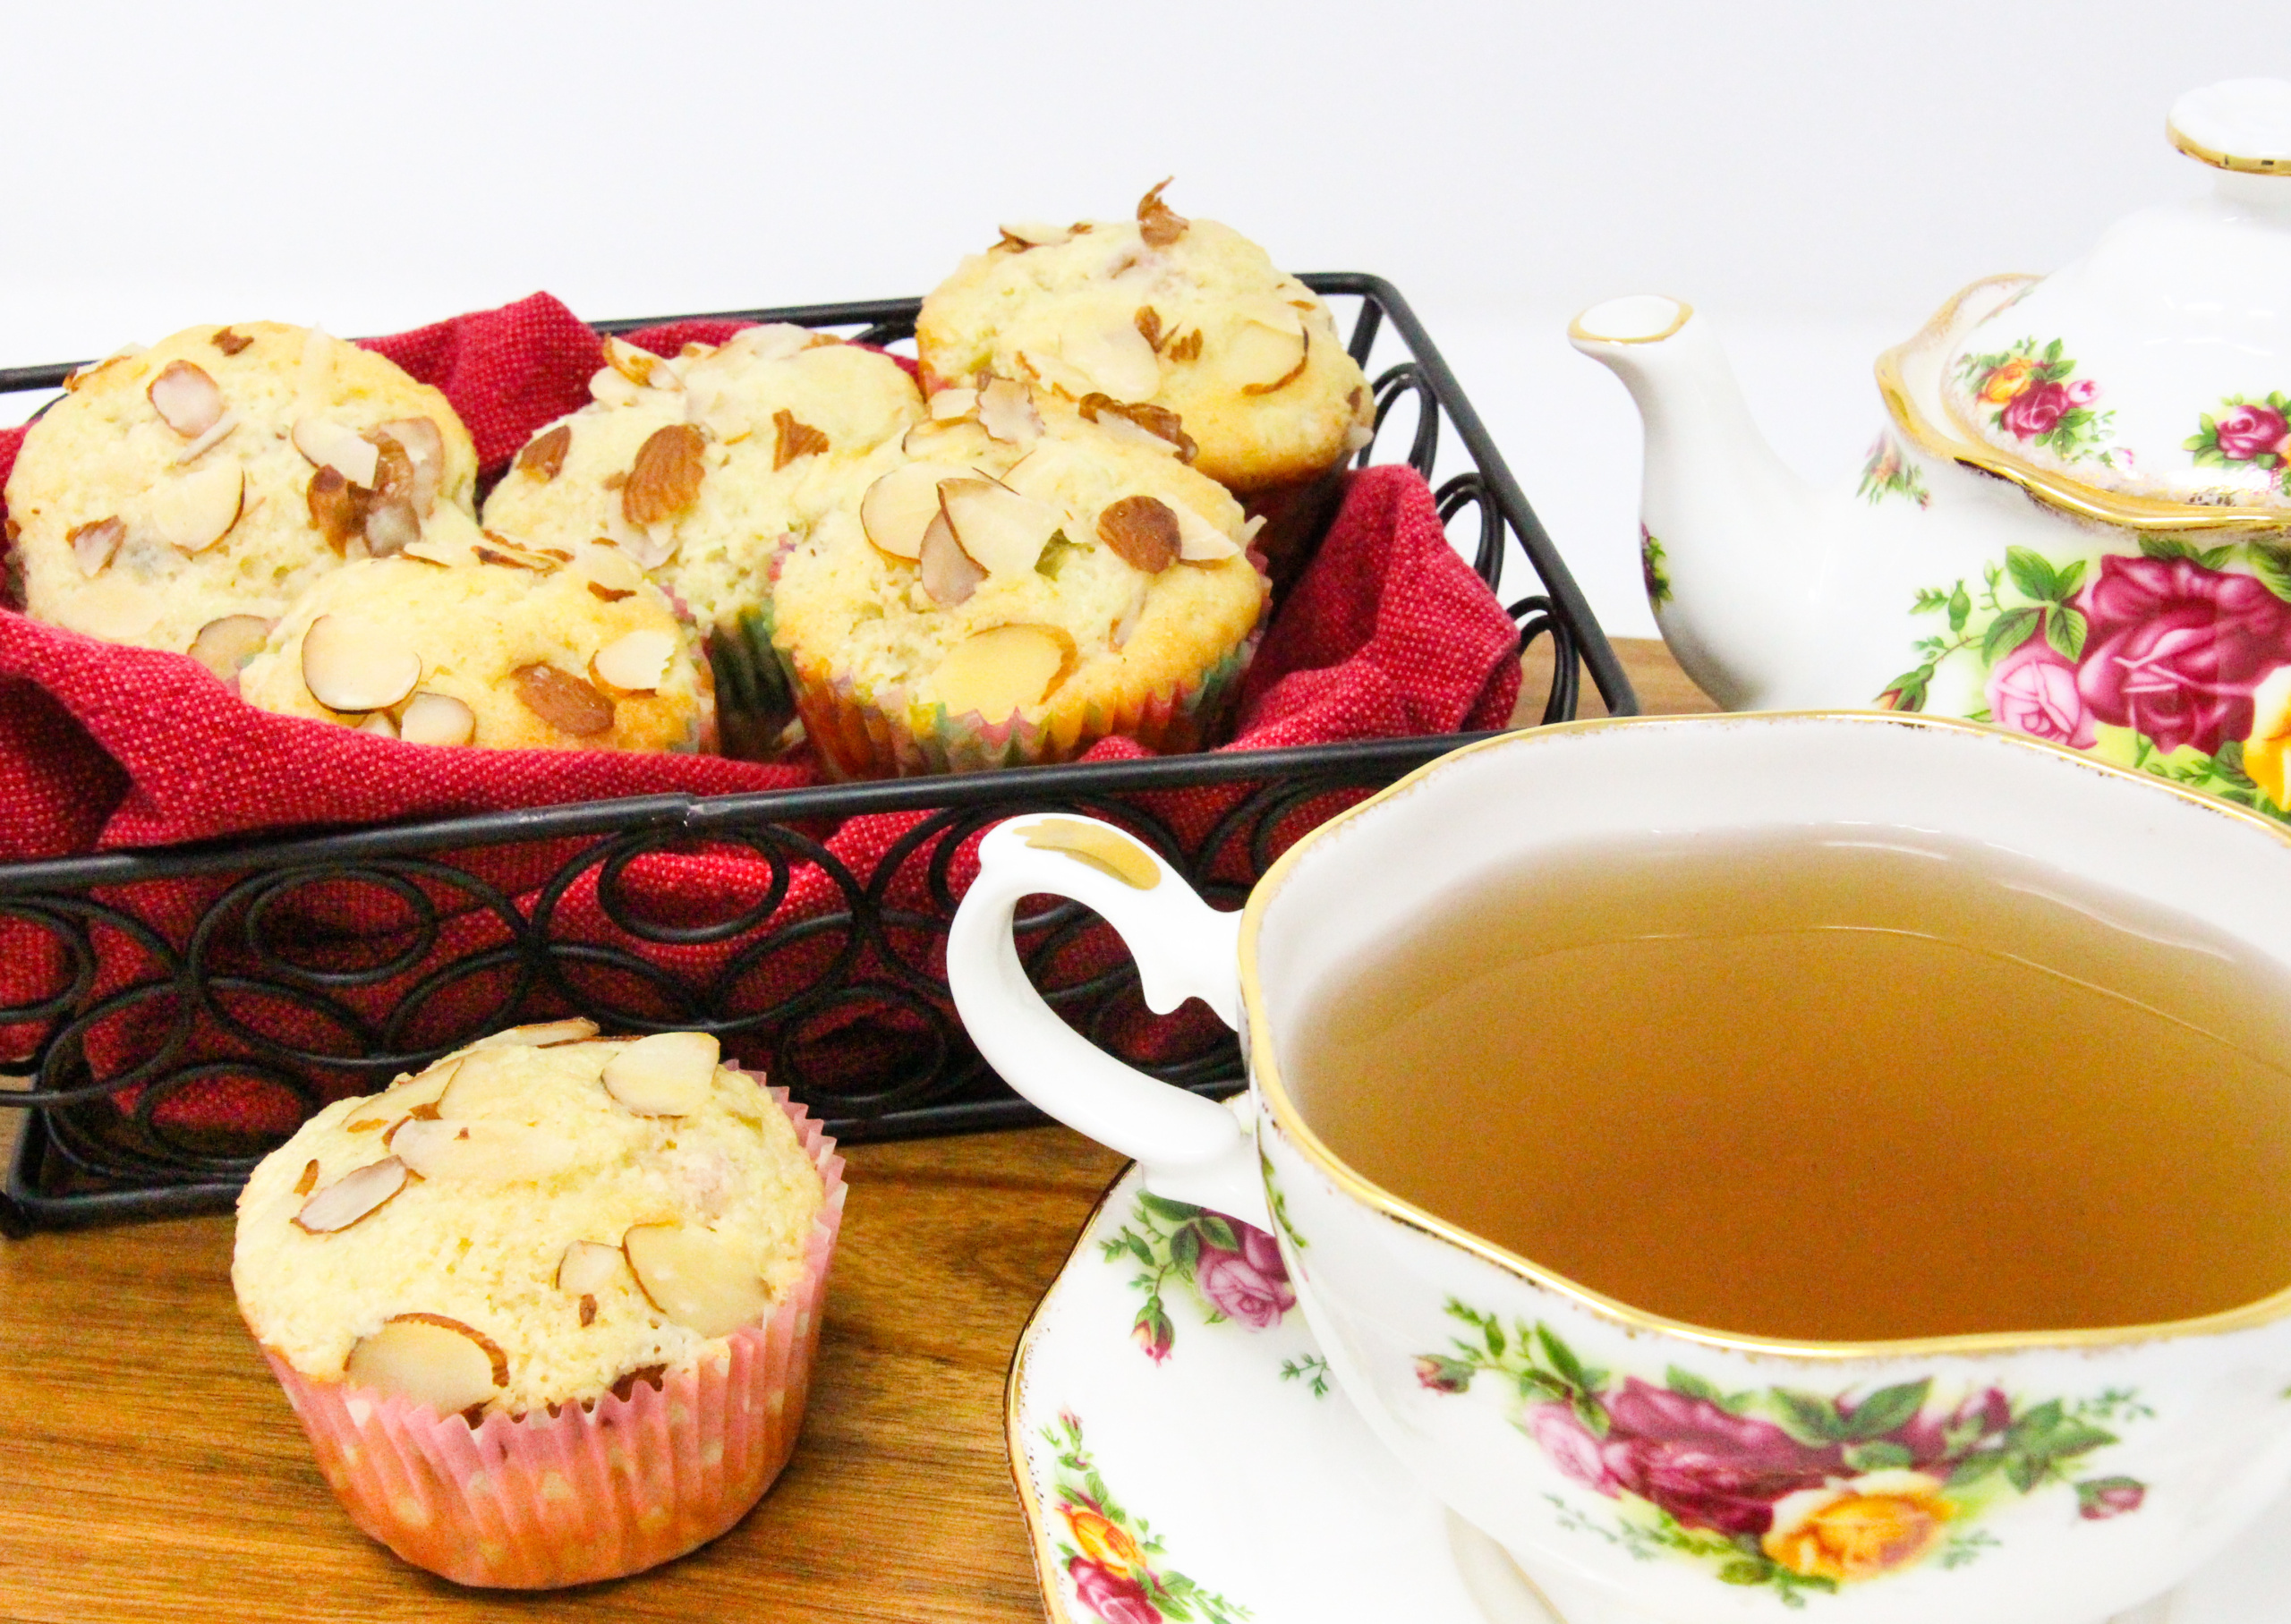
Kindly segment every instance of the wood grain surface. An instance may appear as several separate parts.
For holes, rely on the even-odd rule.
[[[597,1619],[639,1620],[1018,1620],[1042,1614],[1003,1441],[1001,1394],[1011,1347],[1120,1161],[1066,1130],[1052,1128],[851,1149],[849,1197],[809,1414],[795,1459],[757,1511],[712,1545],[650,1575],[575,1591],[527,1596],[466,1591],[402,1563],[352,1527],[316,1471],[295,1420],[240,1323],[227,1281],[232,1221],[222,1216],[38,1236],[0,1247],[0,1620],[75,1624],[90,1620]],[[1710,710],[1656,642],[1620,644],[1647,710]]]

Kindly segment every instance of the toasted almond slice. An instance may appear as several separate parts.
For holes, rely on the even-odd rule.
[[[447,567],[466,566],[478,562],[473,544],[462,540],[425,536],[401,548],[398,556]]]
[[[76,393],[104,370],[144,353],[149,346],[131,343],[99,361],[73,370],[66,376],[63,385],[66,392]]]
[[[1123,402],[1146,400],[1154,395],[1160,387],[1160,362],[1155,352],[1129,319],[1110,315],[1099,322],[1080,326],[1068,332],[1062,342],[1063,359],[1092,380],[1092,388]]]
[[[903,453],[911,458],[951,462],[986,458],[992,454],[992,443],[974,417],[941,421],[924,421],[908,429],[900,442]]]
[[[704,1337],[718,1337],[762,1320],[772,1306],[770,1293],[742,1247],[711,1230],[672,1223],[633,1225],[624,1235],[623,1251],[639,1288],[652,1305],[670,1321]]]
[[[1149,495],[1139,494],[1123,497],[1107,506],[1099,514],[1096,527],[1099,537],[1119,557],[1147,574],[1158,574],[1177,561],[1182,549],[1180,523],[1171,506]]]
[[[689,510],[696,501],[706,472],[705,438],[701,429],[688,423],[674,423],[657,429],[641,445],[621,490],[621,514],[630,524],[643,528],[669,521]]]
[[[405,1186],[410,1169],[394,1155],[353,1170],[309,1196],[293,1220],[297,1227],[313,1235],[337,1232],[357,1222],[388,1202]]]
[[[210,342],[226,356],[234,356],[251,345],[254,340],[248,336],[236,334],[230,327],[224,327],[211,336]]]
[[[465,745],[473,740],[476,726],[473,713],[464,702],[449,695],[417,689],[407,704],[399,720],[399,736],[406,742],[443,746]]]
[[[965,553],[991,574],[1014,574],[1033,570],[1050,538],[1066,521],[1061,510],[985,478],[964,478],[943,480],[940,487],[941,507],[954,537]]]
[[[1073,234],[1069,228],[1035,221],[1006,222],[998,225],[1002,244],[1021,252],[1031,248],[1059,245],[1069,241]]]
[[[210,426],[184,446],[175,460],[175,466],[186,466],[197,461],[209,450],[226,438],[239,426],[241,420],[234,411],[226,410]]]
[[[1225,359],[1228,369],[1241,379],[1240,387],[1243,394],[1258,395],[1274,392],[1301,375],[1307,362],[1309,337],[1301,325],[1293,334],[1277,331],[1253,318],[1242,323],[1226,344]]]
[[[616,702],[583,678],[543,662],[518,667],[513,674],[519,700],[530,712],[549,725],[574,737],[592,737],[609,731],[615,724]]]
[[[155,411],[172,430],[188,439],[195,439],[208,431],[223,416],[226,407],[221,392],[209,375],[197,365],[180,360],[173,361],[154,378],[146,391]]]
[[[594,373],[590,380],[589,391],[593,400],[608,407],[632,406],[646,397],[644,391],[611,367],[606,367]]]
[[[1235,301],[1236,312],[1248,320],[1285,336],[1302,338],[1305,333],[1303,314],[1296,306],[1274,294],[1242,295]]]
[[[502,567],[523,569],[541,574],[553,574],[562,561],[554,555],[523,547],[491,531],[481,531],[482,540],[471,546],[470,552],[475,562]]]
[[[600,1030],[594,1022],[584,1017],[567,1017],[547,1022],[534,1023],[499,1031],[479,1039],[465,1047],[472,1050],[520,1046],[543,1048],[596,1038]]]
[[[606,1092],[629,1110],[643,1116],[677,1117],[698,1111],[711,1097],[720,1051],[717,1037],[701,1032],[669,1032],[644,1037],[618,1052],[603,1067],[600,1078]]]
[[[980,424],[990,437],[1009,445],[1030,447],[1043,434],[1043,423],[1025,386],[1012,379],[996,378],[988,381],[977,393],[977,414]]]
[[[400,1394],[446,1415],[464,1412],[492,1399],[508,1382],[507,1359],[499,1345],[473,1327],[443,1315],[412,1313],[395,1316],[351,1348],[344,1373],[348,1382],[388,1393]]]
[[[345,556],[353,540],[362,543],[364,491],[352,485],[346,474],[328,464],[316,469],[305,489],[306,509],[312,525],[338,556]]]
[[[1186,217],[1176,214],[1161,198],[1161,193],[1171,183],[1171,176],[1154,187],[1140,200],[1137,208],[1137,217],[1142,238],[1150,246],[1156,248],[1168,247],[1181,238],[1190,223]]]
[[[961,386],[941,388],[932,395],[927,403],[930,418],[936,422],[954,421],[969,417],[978,410],[980,391]]]
[[[871,484],[862,497],[858,511],[863,531],[871,543],[888,555],[910,560],[920,558],[923,535],[940,511],[939,484],[943,480],[973,477],[970,468],[941,462],[916,462],[896,468]]]
[[[221,540],[236,523],[243,507],[244,475],[242,465],[232,461],[200,468],[163,482],[150,496],[149,528],[158,540],[190,556],[200,552]]]
[[[1106,391],[1090,375],[1061,357],[1046,352],[1021,349],[1016,354],[1017,362],[1030,378],[1058,393],[1077,400],[1090,393]]]
[[[630,382],[640,387],[664,389],[682,387],[682,380],[677,370],[669,361],[617,336],[608,336],[603,340],[604,353],[609,366]]]
[[[399,737],[397,725],[386,711],[379,711],[367,715],[355,729],[362,733],[394,739]]]
[[[242,665],[261,648],[274,623],[263,617],[251,615],[232,615],[208,622],[196,634],[188,652],[217,677],[228,681]]]
[[[444,439],[437,424],[429,417],[413,417],[382,422],[371,433],[396,440],[411,463],[411,483],[402,493],[411,500],[416,515],[426,520],[434,510],[435,498],[442,480],[444,463]]]
[[[599,1292],[618,1277],[625,1257],[619,1246],[578,1238],[569,1244],[560,1261],[555,1280],[558,1288],[577,1297]]]
[[[141,639],[155,626],[165,605],[158,593],[145,584],[109,574],[85,586],[70,599],[69,625],[106,641],[127,642]]]
[[[1071,637],[1060,627],[1016,623],[974,633],[942,658],[931,680],[937,697],[950,717],[974,712],[992,724],[1042,702],[1071,669],[1077,652]]]
[[[600,685],[628,693],[656,693],[667,674],[677,643],[673,633],[656,628],[642,628],[627,633],[598,650],[591,659],[591,674]]]
[[[1242,547],[1192,509],[1180,503],[1172,505],[1180,532],[1180,557],[1186,562],[1205,563],[1220,561],[1239,556]]]
[[[124,538],[125,528],[121,519],[112,516],[72,527],[67,532],[66,540],[72,550],[75,561],[84,576],[91,578],[100,574],[108,564]]]
[[[294,1188],[294,1195],[307,1195],[315,1188],[320,1171],[320,1164],[317,1159],[308,1161]]]
[[[330,419],[314,415],[295,420],[289,435],[295,448],[316,467],[333,467],[351,483],[371,489],[374,485],[378,452],[376,446],[350,427]]]
[[[775,447],[772,465],[775,472],[801,457],[827,453],[830,448],[830,437],[815,426],[800,421],[789,409],[781,408],[774,412]]]
[[[561,471],[571,437],[571,424],[561,422],[534,437],[519,452],[515,463],[515,470],[544,482],[553,480]]]
[[[767,323],[738,332],[720,348],[725,351],[737,350],[745,352],[758,361],[771,361],[787,359],[809,348],[819,336],[808,328],[792,323]]]
[[[940,607],[953,608],[968,599],[987,573],[962,550],[942,511],[934,512],[925,530],[918,549],[919,576],[927,595]]]
[[[406,698],[421,677],[422,663],[418,653],[391,635],[336,613],[319,616],[304,632],[300,661],[305,685],[318,703],[336,711],[362,712],[383,710]]]
[[[400,1125],[388,1143],[391,1150],[412,1171],[425,1178],[477,1183],[511,1183],[543,1180],[570,1167],[575,1159],[575,1146],[563,1136],[515,1122],[486,1119],[461,1120],[442,1114],[436,1119],[410,1118]]]

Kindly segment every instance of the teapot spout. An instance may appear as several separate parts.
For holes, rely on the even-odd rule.
[[[1569,327],[1572,345],[1612,370],[1629,389],[1642,416],[1644,437],[1641,543],[1648,591],[1664,637],[1682,667],[1716,702],[1732,710],[1806,703],[1798,678],[1818,658],[1818,523],[1814,493],[1782,463],[1753,425],[1729,364],[1706,319],[1682,302],[1656,294],[1611,300],[1580,313]]]

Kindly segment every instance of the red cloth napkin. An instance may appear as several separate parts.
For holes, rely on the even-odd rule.
[[[707,795],[791,787],[817,781],[805,762],[767,765],[711,757],[430,748],[252,710],[188,657],[103,644],[0,608],[0,862],[306,827],[386,822],[676,791]],[[300,887],[207,944],[210,972],[259,965],[258,947],[337,980],[210,994],[194,1016],[166,993],[135,998],[88,1027],[82,1042],[97,1076],[123,1081],[186,1021],[188,1057],[217,1061],[218,1070],[154,1107],[160,1127],[283,1131],[306,1107],[288,1081],[297,1072],[325,1098],[381,1084],[341,1060],[432,1044],[480,1021],[500,1025],[564,1004],[560,991],[518,988],[513,968],[482,969],[438,989],[421,985],[439,963],[492,946],[512,965],[516,933],[498,904],[531,918],[549,878],[578,842],[445,853],[402,892],[346,880]],[[1512,623],[1448,543],[1427,488],[1410,469],[1392,465],[1355,473],[1329,535],[1270,626],[1241,693],[1235,750],[1501,727],[1520,682]],[[937,999],[915,989],[940,971],[936,930],[887,931],[884,955],[827,927],[749,964],[739,957],[754,931],[721,943],[655,944],[629,932],[620,921],[709,923],[785,884],[770,926],[833,918],[848,905],[832,876],[813,862],[773,864],[746,847],[683,845],[629,863],[603,899],[594,865],[551,904],[549,934],[599,948],[565,972],[583,996],[656,1020],[693,1015],[678,990],[716,982],[713,1013],[755,1010],[833,983],[860,983],[859,996],[819,999],[810,1033],[779,1046],[782,1081],[846,1090],[930,1037]],[[583,404],[600,340],[553,297],[541,295],[366,344],[444,391],[473,434],[484,473],[495,474],[539,426]],[[0,1010],[54,999],[74,975],[70,929],[0,913]],[[180,948],[204,910],[240,879],[158,881],[106,897]],[[861,886],[924,817],[900,813],[805,831]],[[162,960],[129,930],[97,926],[94,999],[149,979]],[[1232,786],[1157,794],[1145,803],[1193,849],[1243,790]],[[739,324],[684,321],[630,336],[655,353],[726,337]],[[888,903],[941,918],[922,862],[905,861]],[[0,1059],[22,1059],[40,1031],[30,1021],[0,1027]],[[219,1064],[251,1055],[237,1024],[289,1046],[238,1071]],[[971,829],[950,860],[955,894],[975,869]],[[1084,935],[1060,952],[1080,967],[1111,950]],[[23,430],[0,431],[0,480],[12,466]],[[1128,739],[1108,739],[1087,760],[1144,754]],[[1291,817],[1285,841],[1341,803]],[[1219,868],[1247,878],[1239,854]]]

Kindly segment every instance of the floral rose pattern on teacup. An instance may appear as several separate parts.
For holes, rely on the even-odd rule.
[[[1481,1376],[1499,1378],[1514,1424],[1537,1443],[1564,1477],[1623,1507],[1620,1521],[1599,1522],[1555,1496],[1566,1525],[1650,1556],[1664,1551],[1712,1563],[1725,1583],[1772,1586],[1787,1604],[1802,1605],[1803,1594],[1876,1578],[1932,1560],[1960,1567],[1995,1539],[1969,1525],[2001,1497],[2031,1495],[2057,1484],[2074,1489],[2076,1516],[2096,1521],[2139,1510],[2145,1485],[2129,1476],[2079,1477],[2085,1458],[2119,1441],[2110,1428],[2150,1415],[2133,1392],[2112,1390],[2088,1400],[2025,1404],[1990,1386],[1938,1401],[1931,1380],[1830,1395],[1777,1388],[1728,1394],[1675,1365],[1658,1384],[1589,1367],[1546,1323],[1511,1323],[1451,1300],[1447,1312],[1466,1328],[1447,1350],[1416,1359],[1418,1382],[1438,1394],[1465,1394]]]
[[[1156,1624],[1201,1620],[1205,1624],[1239,1624],[1250,1612],[1163,1565],[1163,1543],[1143,1518],[1128,1513],[1112,1496],[1084,1444],[1081,1421],[1070,1412],[1061,1412],[1057,1423],[1042,1433],[1056,1452],[1053,1514],[1065,1534],[1055,1543],[1059,1560],[1079,1606],[1101,1624]]]
[[[1643,584],[1650,607],[1657,607],[1671,600],[1673,590],[1665,567],[1666,556],[1662,544],[1642,524],[1640,528],[1640,549]]]
[[[2062,341],[2055,339],[2040,351],[2032,336],[1998,353],[1963,358],[1958,364],[1959,378],[1992,426],[2066,462],[2092,459],[2108,466],[2114,459],[2103,446],[2112,433],[2113,411],[2092,409],[2101,391],[2092,380],[2074,378],[2075,361],[2064,356]]]
[[[2256,402],[2235,395],[2223,400],[2218,415],[2202,414],[2199,431],[2184,443],[2196,464],[2224,467],[2244,464],[2267,471],[2283,493],[2291,496],[2291,396],[2277,391]]]
[[[1877,698],[1882,708],[1923,710],[1940,671],[1966,666],[1980,679],[1982,703],[1969,712],[1974,718],[2082,750],[2291,821],[2291,546],[2266,538],[2199,548],[2175,536],[2142,535],[2139,557],[2111,554],[2057,563],[2020,547],[1985,569],[1978,593],[1963,581],[1919,591],[1911,612],[1943,616],[1948,628],[1915,642],[1920,661]]]
[[[1909,460],[1891,434],[1881,433],[1873,444],[1861,472],[1858,493],[1872,506],[1893,495],[1904,497],[1921,508],[1930,506],[1931,497],[1918,466]]]
[[[1146,1299],[1132,1323],[1132,1340],[1157,1365],[1169,1357],[1177,1336],[1163,1295],[1177,1287],[1188,1288],[1209,1324],[1232,1322],[1259,1331],[1277,1325],[1297,1300],[1277,1244],[1271,1235],[1240,1220],[1139,1191],[1129,1222],[1100,1246],[1108,1263],[1137,1264],[1139,1271],[1131,1282]]]

